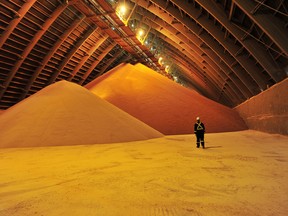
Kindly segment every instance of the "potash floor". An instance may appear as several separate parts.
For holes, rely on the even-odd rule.
[[[39,215],[44,216],[75,215],[96,216],[150,215],[160,216],[177,215],[182,216],[187,215],[240,216],[263,216],[267,215],[282,216],[287,215],[288,209],[288,161],[287,136],[275,135],[249,130],[238,132],[216,133],[206,133],[206,149],[196,148],[194,135],[180,135],[166,136],[149,140],[106,144],[61,146],[0,148],[0,216],[24,216]]]

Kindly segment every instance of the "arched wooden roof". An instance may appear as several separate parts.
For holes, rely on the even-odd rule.
[[[122,1],[104,0],[5,0],[0,3],[1,8],[0,47],[0,109],[6,109],[38,91],[49,84],[62,79],[84,85],[122,62],[136,63],[140,62],[165,75],[165,65],[160,65],[158,60],[161,55],[164,61],[169,64],[168,77],[176,79],[182,84],[195,89],[205,96],[225,105],[232,107],[237,105],[286,78],[288,69],[288,2],[284,0],[253,0],[249,1],[235,0],[128,0]],[[128,8],[127,27],[116,14],[116,7],[121,3],[125,3]],[[145,36],[145,43],[140,43],[136,36],[137,32],[140,28],[146,31]]]

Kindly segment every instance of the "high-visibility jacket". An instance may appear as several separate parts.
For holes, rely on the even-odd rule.
[[[205,133],[205,127],[203,123],[201,122],[196,122],[194,125],[194,133]]]

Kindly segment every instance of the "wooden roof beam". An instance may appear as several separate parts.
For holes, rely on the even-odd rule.
[[[251,1],[233,0],[238,7],[255,23],[256,23],[259,28],[273,41],[286,56],[287,58],[288,54],[288,39],[287,41],[288,30],[282,25],[280,20],[276,17],[270,14],[254,14],[250,12],[256,7],[255,2]]]
[[[262,46],[255,38],[248,37],[250,38],[245,40],[242,39],[246,32],[243,32],[243,30],[232,23],[228,19],[224,11],[218,7],[216,3],[209,0],[197,0],[198,3],[222,25],[230,32],[233,36],[253,57],[264,69],[276,82],[282,80],[283,78],[279,72],[280,70],[279,66],[274,62],[272,58],[266,50],[266,47]],[[268,24],[269,22],[271,26],[275,24],[267,20]],[[288,44],[286,38],[286,49]],[[244,6],[246,1],[242,1]],[[252,75],[256,78],[256,74]],[[178,2],[180,0],[173,0]],[[250,70],[249,73],[253,73]],[[287,38],[287,33],[286,36]]]
[[[86,31],[82,36],[81,34],[81,38],[77,40],[72,49],[73,50],[70,50],[68,55],[66,57],[65,55],[65,60],[63,61],[62,62],[57,69],[58,69],[51,77],[49,81],[49,84],[53,83],[61,73],[62,71],[72,58],[75,54],[77,51],[89,37],[91,35],[95,33],[96,29],[92,27],[87,30]]]
[[[44,34],[47,30],[58,17],[65,9],[68,5],[66,4],[61,4],[61,5],[57,7],[57,8],[45,22],[42,27],[42,29],[37,32],[32,39],[27,47],[23,50],[22,55],[21,53],[22,58],[18,60],[10,71],[8,76],[6,80],[4,82],[4,87],[0,93],[0,101],[4,94],[4,93],[10,84],[17,71],[18,71],[22,64],[29,54],[33,48]]]
[[[37,0],[27,0],[22,6],[18,12],[17,10],[17,15],[9,24],[9,25],[2,34],[1,36],[0,45],[0,49],[9,37],[12,32],[13,32],[17,25],[18,25],[25,15],[34,4]]]
[[[80,81],[80,84],[83,84],[89,76],[101,61],[116,45],[116,43],[113,43],[109,45],[103,52],[99,57],[99,59],[95,60],[86,72],[84,76],[83,77],[82,81]]]
[[[65,32],[61,35],[59,39],[50,50],[40,63],[40,66],[38,67],[29,81],[26,86],[26,91],[24,92],[23,93],[20,99],[24,99],[27,95],[31,88],[34,82],[41,72],[45,67],[49,61],[53,56],[61,45],[75,29],[85,18],[84,15],[83,17],[79,19],[75,19],[74,21]]]
[[[102,37],[96,42],[95,43],[89,50],[86,54],[80,61],[73,70],[71,76],[66,80],[71,81],[73,78],[85,63],[90,57],[101,45],[101,44],[105,42],[105,41],[108,37],[108,35],[104,35],[106,36]]]

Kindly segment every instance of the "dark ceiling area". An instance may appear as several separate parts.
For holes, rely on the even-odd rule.
[[[124,1],[108,0],[5,0],[0,3],[0,109],[6,109],[35,93],[45,87],[60,80],[67,80],[84,86],[88,83],[121,63],[141,63],[182,85],[195,90],[201,94],[217,102],[230,107],[234,107],[285,79],[288,75],[288,0],[282,0],[128,0]]]

